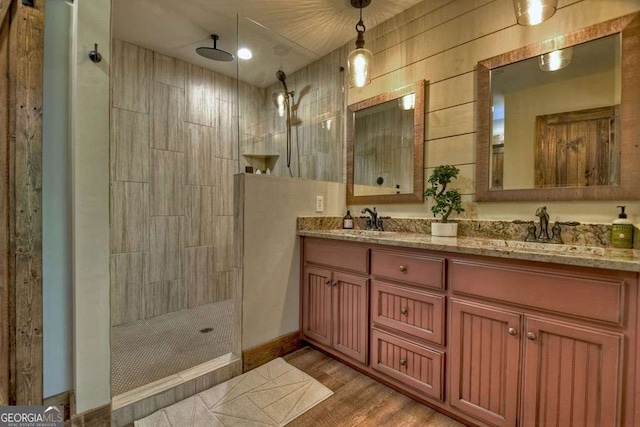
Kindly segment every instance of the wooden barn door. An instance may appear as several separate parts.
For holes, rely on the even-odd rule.
[[[619,133],[619,105],[601,108],[540,116],[536,117],[535,188],[616,185],[619,181],[619,161],[620,156]]]
[[[42,204],[41,199],[42,177],[42,104],[44,25],[44,0],[0,0],[0,268],[0,405],[41,405],[43,396],[42,385],[43,362],[42,347]]]

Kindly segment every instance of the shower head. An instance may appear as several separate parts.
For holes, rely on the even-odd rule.
[[[213,34],[211,37],[213,40],[213,48],[209,47],[198,47],[195,51],[200,55],[211,60],[228,62],[234,60],[233,54],[217,48],[218,35]]]
[[[281,82],[284,88],[286,94],[288,95],[289,92],[286,83],[286,75],[284,71],[282,70],[278,70],[276,73],[276,75],[277,79]]]

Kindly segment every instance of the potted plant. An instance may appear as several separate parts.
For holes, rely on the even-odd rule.
[[[457,189],[447,189],[447,185],[450,184],[452,179],[457,177],[460,171],[455,166],[447,165],[440,165],[434,169],[428,180],[431,186],[425,192],[425,196],[433,198],[434,202],[431,210],[435,216],[441,215],[441,221],[432,223],[431,228],[432,236],[453,237],[457,236],[457,223],[448,222],[448,218],[453,211],[459,214],[465,210],[462,207],[461,196]]]

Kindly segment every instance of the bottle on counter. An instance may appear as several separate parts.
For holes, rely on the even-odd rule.
[[[343,219],[343,228],[346,229],[353,229],[353,219],[351,215],[349,210],[348,209],[347,213]]]
[[[625,212],[625,206],[618,206],[621,210],[621,212],[616,220],[613,220],[611,241],[612,247],[617,248],[630,249],[633,245],[633,235],[634,227],[632,221],[627,218],[627,214]]]

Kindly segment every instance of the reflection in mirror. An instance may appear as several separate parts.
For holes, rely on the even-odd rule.
[[[618,134],[620,94],[620,34],[613,35],[497,68],[491,71],[492,105],[491,188],[519,189],[575,186],[616,185],[618,181],[618,169],[620,149]]]
[[[349,106],[348,127],[348,159],[347,194],[349,203],[386,203],[421,202],[423,197],[424,109],[424,80],[415,84]]]
[[[354,167],[354,192],[355,196],[382,194],[392,194],[413,193],[413,103],[416,94],[412,93],[396,100],[392,100],[367,109],[359,110],[355,114]]]
[[[640,160],[640,147],[637,143],[640,132],[639,110],[640,88],[640,57],[637,53],[640,42],[640,14],[634,13],[478,62],[478,122],[476,196],[478,201],[553,200],[625,200],[640,197],[640,171],[637,165]]]

